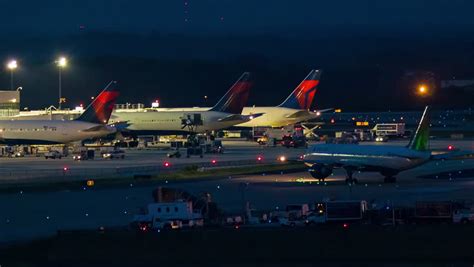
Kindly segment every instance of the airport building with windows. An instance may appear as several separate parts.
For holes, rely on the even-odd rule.
[[[20,111],[20,92],[18,91],[6,90],[4,91],[0,91],[0,117],[8,117],[15,116],[19,115]]]

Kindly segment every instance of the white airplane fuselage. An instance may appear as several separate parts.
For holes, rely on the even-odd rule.
[[[406,147],[390,146],[365,145],[343,144],[321,144],[310,147],[304,155],[304,161],[307,166],[312,166],[315,164],[336,167],[351,167],[363,171],[377,171],[390,170],[401,171],[413,168],[423,164],[429,161],[432,153],[428,151],[418,151],[412,150]]]
[[[108,126],[81,121],[44,120],[36,120],[32,121],[20,120],[15,121],[0,121],[0,143],[13,144],[64,144],[77,141],[104,136],[115,132],[115,128]]]
[[[191,129],[187,127],[183,127],[182,119],[187,119],[188,114],[194,117],[194,114],[199,114],[202,121],[202,125],[197,125],[194,131],[198,133],[203,133],[230,127],[242,121],[218,121],[232,114],[222,112],[201,110],[203,109],[188,108],[190,109],[167,109],[166,111],[162,110],[150,110],[134,112],[114,112],[111,117],[110,122],[112,123],[120,121],[130,124],[127,128],[129,130],[140,133],[161,133],[165,134],[182,133],[187,133]]]
[[[244,122],[236,122],[230,123],[225,127],[217,127],[217,129],[222,129],[233,126],[242,127],[282,127],[293,124],[312,119],[317,117],[317,113],[299,109],[295,109],[275,106],[276,107],[244,107],[241,114],[243,115],[264,114]],[[182,114],[183,112],[188,113],[209,112],[210,107],[191,107],[187,108],[159,108],[154,110],[157,112],[177,112]],[[115,112],[112,114],[120,118],[125,117],[134,117],[130,115],[121,115],[129,112]],[[304,115],[295,117],[290,117],[297,112],[305,113]]]

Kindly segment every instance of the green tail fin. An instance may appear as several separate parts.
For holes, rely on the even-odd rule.
[[[415,134],[410,141],[408,145],[408,148],[419,151],[424,151],[429,149],[429,140],[430,118],[430,107],[426,106]]]

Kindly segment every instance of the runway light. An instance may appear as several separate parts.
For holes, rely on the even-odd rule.
[[[281,156],[277,159],[281,162],[285,162],[286,161],[286,157],[285,156]]]

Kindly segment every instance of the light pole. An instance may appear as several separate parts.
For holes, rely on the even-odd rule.
[[[13,75],[14,71],[18,66],[18,65],[16,60],[12,60],[8,62],[7,67],[10,71],[10,88],[12,91],[14,87],[13,82]]]
[[[64,57],[60,57],[56,62],[57,65],[59,70],[59,77],[58,81],[59,89],[59,94],[58,109],[61,110],[62,98],[62,84],[61,75],[62,69],[66,67],[67,65],[67,59]]]

